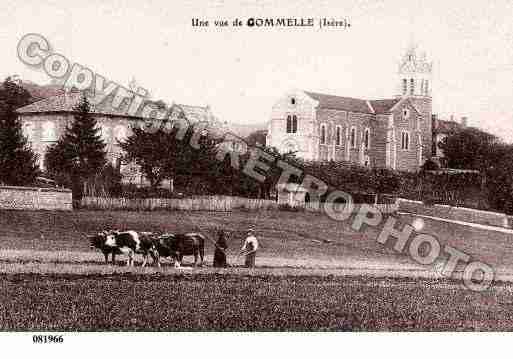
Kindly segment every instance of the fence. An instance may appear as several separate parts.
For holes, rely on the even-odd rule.
[[[26,187],[8,186],[0,186],[0,209],[31,210],[72,210],[72,195],[71,191],[67,189],[51,188]]]
[[[296,211],[301,210],[316,212],[320,212],[324,211],[324,203],[314,202],[309,202],[302,205],[293,207],[281,204],[273,200],[255,199],[227,196],[205,196],[203,197],[198,197],[182,199],[152,198],[142,199],[112,198],[94,197],[84,197],[81,203],[81,207],[85,209],[102,210],[132,210],[141,211],[164,210],[212,211],[255,210],[268,210],[287,209]],[[392,213],[397,211],[397,203],[375,204],[383,213]],[[336,212],[344,210],[345,204],[332,204],[331,208]],[[359,209],[360,204],[354,204],[353,213]]]
[[[82,198],[81,208],[104,210],[135,210],[139,211],[166,210],[210,211],[231,211],[236,209],[257,210],[261,210],[278,209],[278,204],[274,201],[270,200],[225,196],[207,196],[203,197],[199,197],[180,199],[154,198],[137,199],[119,198],[87,197]]]

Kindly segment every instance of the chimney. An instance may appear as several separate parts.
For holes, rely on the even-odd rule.
[[[461,117],[461,125],[463,128],[467,127],[467,117],[465,116],[463,117]]]

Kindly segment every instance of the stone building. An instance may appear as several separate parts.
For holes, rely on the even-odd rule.
[[[32,148],[38,156],[40,168],[44,169],[44,157],[48,147],[57,142],[68,124],[75,119],[73,109],[78,103],[82,94],[76,91],[72,91],[53,96],[23,107],[17,110],[24,134],[27,138]],[[123,107],[114,108],[110,101],[104,101],[98,105],[91,105],[91,109],[101,131],[101,136],[106,146],[108,160],[115,166],[119,166],[122,152],[118,142],[127,138],[131,133],[131,128],[136,122],[146,120],[142,117],[128,115]],[[186,119],[192,123],[217,121],[208,106],[204,107],[185,105],[178,105]],[[139,172],[131,168],[127,168],[126,174]]]
[[[331,95],[299,90],[290,91],[277,100],[272,108],[266,141],[266,145],[275,147],[281,152],[295,151],[298,156],[308,160],[325,160],[348,161],[371,167],[386,167],[399,170],[415,171],[431,156],[432,142],[432,108],[431,85],[432,63],[428,62],[425,55],[419,55],[414,47],[410,47],[403,57],[399,67],[397,79],[397,94],[394,98],[378,100],[369,100]]]

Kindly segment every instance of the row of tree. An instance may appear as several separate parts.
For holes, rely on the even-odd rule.
[[[270,198],[282,171],[276,164],[278,160],[283,160],[326,182],[331,189],[339,189],[351,193],[400,193],[408,181],[416,186],[426,186],[427,181],[433,184],[430,188],[454,191],[451,177],[445,180],[421,173],[417,174],[403,174],[386,169],[371,169],[345,162],[305,162],[291,154],[280,154],[275,148],[259,147],[271,155],[272,161],[264,182],[258,182],[242,171],[249,159],[250,153],[240,154],[238,167],[233,166],[230,155],[219,161],[218,150],[222,140],[209,136],[208,132],[199,136],[198,146],[191,146],[191,138],[198,135],[191,126],[184,136],[177,136],[178,127],[171,131],[148,131],[135,127],[128,138],[119,144],[124,152],[123,163],[135,163],[150,183],[150,187],[154,192],[163,181],[173,179],[176,186],[192,194],[221,194],[263,198]],[[56,144],[49,148],[44,159],[48,175],[54,178],[59,184],[72,188],[76,200],[82,196],[84,184],[101,182],[110,194],[121,194],[119,172],[108,163],[105,144],[101,138],[97,124],[86,97],[82,97],[74,112],[74,118]],[[466,128],[450,135],[440,145],[451,168],[479,170],[487,194],[490,207],[513,214],[513,146],[502,142],[495,136],[475,128]],[[14,78],[6,78],[0,89],[0,182],[9,185],[31,185],[40,173],[37,163],[38,159],[24,137],[15,110],[33,101],[30,94]],[[456,182],[459,189],[475,184],[475,176],[462,176]],[[249,142],[260,143],[262,135],[258,133],[249,138]],[[302,180],[302,176],[290,179],[298,183]]]

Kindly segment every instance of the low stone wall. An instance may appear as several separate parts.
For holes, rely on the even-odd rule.
[[[29,210],[72,210],[72,191],[67,189],[51,188],[25,187],[5,186],[0,186],[0,209]]]
[[[511,227],[511,221],[508,216],[502,213],[479,210],[462,207],[454,207],[446,205],[440,205],[436,204],[432,206],[428,206],[419,201],[414,201],[400,198],[398,199],[399,211],[442,218],[468,222],[472,223],[509,228]]]

